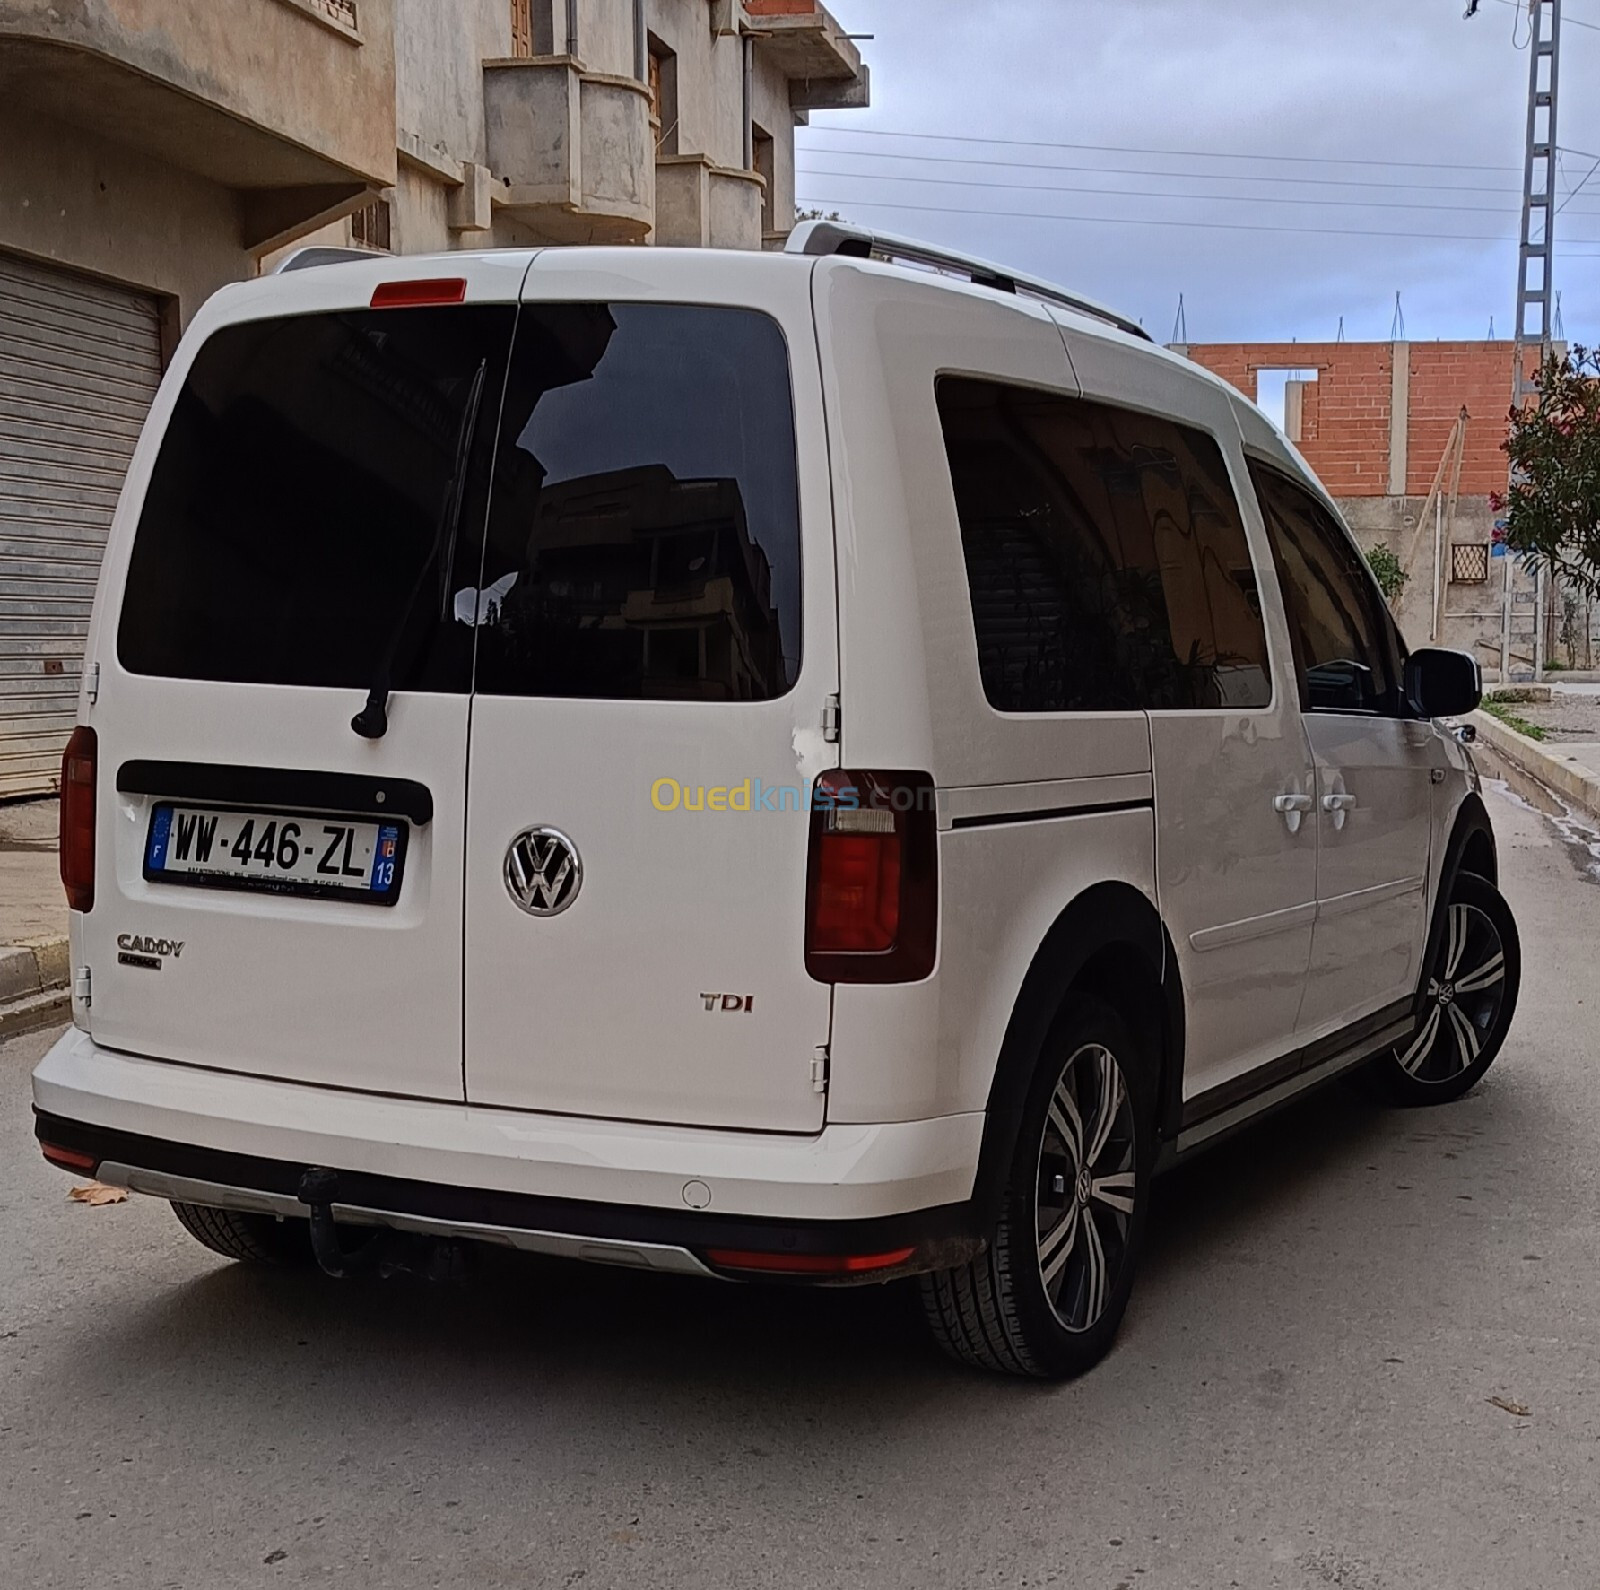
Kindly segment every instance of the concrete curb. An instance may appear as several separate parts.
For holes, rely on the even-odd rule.
[[[1600,779],[1571,759],[1561,756],[1558,750],[1524,736],[1488,713],[1478,709],[1467,719],[1475,728],[1480,739],[1556,792],[1584,808],[1590,814],[1600,818]]]
[[[71,991],[63,987],[0,1003],[0,1042],[40,1028],[65,1022],[71,1018]]]
[[[0,947],[0,1040],[67,1018],[71,1007],[68,940],[61,936],[34,939]]]
[[[35,994],[68,985],[69,980],[69,958],[68,941],[64,935],[27,940],[0,947],[0,1002]]]

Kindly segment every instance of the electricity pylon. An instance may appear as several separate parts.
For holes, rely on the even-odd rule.
[[[1537,373],[1549,355],[1553,331],[1552,309],[1562,0],[1528,0],[1530,70],[1513,378],[1513,403],[1520,408],[1535,394]],[[1501,682],[1510,680],[1513,606],[1513,561],[1509,555],[1502,559],[1504,573],[1501,636]],[[1544,662],[1546,581],[1542,569],[1538,577],[1532,643],[1535,678],[1542,677]],[[1470,18],[1479,8],[1473,3],[1466,12]]]

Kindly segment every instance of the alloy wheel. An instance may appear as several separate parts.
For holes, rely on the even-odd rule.
[[[1085,1044],[1068,1058],[1049,1102],[1038,1156],[1035,1231],[1039,1269],[1047,1301],[1062,1327],[1075,1333],[1090,1330],[1105,1312],[1126,1256],[1138,1189],[1134,1107],[1122,1070],[1112,1052],[1100,1044]]]
[[[1443,964],[1427,984],[1425,1014],[1413,1039],[1395,1050],[1401,1067],[1418,1082],[1446,1083],[1476,1064],[1498,1021],[1504,999],[1506,972],[1505,946],[1490,916],[1475,905],[1455,902],[1448,909]]]

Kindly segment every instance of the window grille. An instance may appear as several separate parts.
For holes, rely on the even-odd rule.
[[[391,209],[388,201],[379,198],[353,213],[351,220],[351,236],[353,244],[387,252],[391,250]]]
[[[1489,572],[1489,546],[1483,543],[1453,543],[1451,549],[1451,581],[1455,583],[1487,583]]]
[[[358,21],[355,0],[311,0],[312,7],[332,20],[353,31],[357,31]]]

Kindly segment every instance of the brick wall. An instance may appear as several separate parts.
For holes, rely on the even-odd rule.
[[[1380,497],[1388,494],[1395,348],[1407,357],[1406,494],[1421,497],[1428,492],[1459,411],[1466,406],[1470,418],[1461,487],[1463,494],[1484,494],[1504,488],[1507,465],[1500,448],[1510,404],[1513,344],[1506,342],[1444,342],[1438,343],[1246,344],[1188,345],[1187,355],[1255,400],[1258,370],[1317,370],[1319,379],[1305,387],[1300,448],[1333,497]]]
[[[1507,461],[1500,449],[1511,404],[1514,344],[1506,343],[1417,343],[1410,347],[1409,435],[1407,493],[1418,496],[1427,494],[1459,411],[1466,406],[1470,416],[1461,487],[1463,494],[1485,494],[1506,489]]]

